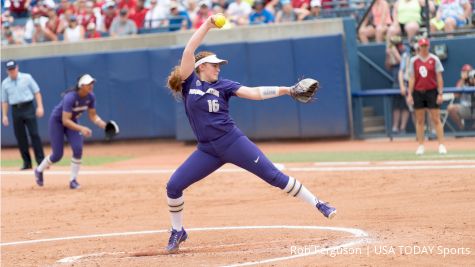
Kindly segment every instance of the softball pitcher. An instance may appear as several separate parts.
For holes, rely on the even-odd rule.
[[[183,227],[182,220],[184,204],[183,190],[207,176],[226,163],[232,163],[253,173],[268,183],[283,190],[290,195],[297,197],[315,207],[327,218],[332,218],[336,213],[336,209],[318,199],[304,186],[297,180],[282,173],[274,165],[236,126],[229,114],[228,100],[233,96],[254,100],[262,100],[289,94],[301,102],[308,102],[318,88],[318,82],[311,79],[306,79],[291,87],[264,86],[260,87],[246,87],[237,82],[219,78],[220,67],[228,61],[219,58],[212,52],[201,52],[194,56],[195,51],[211,28],[215,28],[213,17],[209,17],[205,22],[192,36],[184,49],[180,65],[174,68],[168,78],[168,86],[174,94],[182,98],[185,106],[185,110],[193,131],[198,141],[197,149],[190,156],[173,174],[167,184],[167,200],[171,217],[172,227],[167,249],[170,254],[178,251],[180,243],[187,239],[187,234]]]
[[[71,173],[69,185],[71,189],[77,189],[80,187],[77,178],[80,167],[83,149],[83,138],[92,136],[92,132],[90,128],[78,124],[77,119],[81,116],[83,112],[87,110],[89,118],[94,124],[103,129],[106,127],[106,123],[97,115],[95,107],[95,98],[93,91],[95,80],[90,74],[84,74],[79,77],[75,87],[66,91],[60,103],[54,109],[49,120],[49,133],[52,151],[51,155],[47,156],[34,171],[37,185],[43,187],[43,171],[52,164],[57,162],[63,157],[64,143],[64,136],[66,136],[71,146],[73,152],[73,156],[71,160]]]

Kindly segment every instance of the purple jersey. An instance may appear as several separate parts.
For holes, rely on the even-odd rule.
[[[68,112],[72,113],[72,120],[75,121],[80,117],[82,113],[88,109],[95,109],[95,97],[93,93],[90,93],[84,97],[81,98],[76,91],[71,91],[66,93],[61,101],[53,110],[51,117],[57,119],[62,120],[62,112]]]
[[[198,76],[194,72],[184,81],[182,93],[185,105],[185,110],[191,126],[196,137],[199,142],[208,142],[217,139],[230,131],[235,127],[235,123],[229,115],[229,106],[228,104],[230,97],[235,95],[235,93],[242,85],[233,81],[225,79],[219,79],[213,83],[199,80]]]

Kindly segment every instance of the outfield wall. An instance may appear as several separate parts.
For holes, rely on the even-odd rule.
[[[350,74],[348,62],[355,65],[356,45],[355,38],[345,39],[342,28],[354,29],[354,21],[328,20],[328,21],[265,27],[248,28],[226,32],[228,43],[223,43],[217,31],[213,31],[199,50],[212,50],[231,62],[222,68],[221,76],[238,81],[247,86],[268,85],[290,85],[302,77],[313,77],[320,80],[322,88],[319,94],[320,101],[306,105],[299,104],[287,97],[262,101],[254,101],[232,98],[231,114],[240,128],[252,139],[336,137],[347,137],[351,135],[350,97],[349,90],[351,83],[356,85],[357,78],[347,79]],[[165,87],[166,78],[171,68],[178,62],[183,48],[179,43],[189,38],[189,33],[181,33],[175,36],[175,43],[158,48],[148,48],[148,38],[158,38],[157,42],[165,40],[170,36],[146,36],[140,41],[135,38],[121,40],[135,44],[137,49],[100,52],[109,45],[118,45],[116,40],[106,40],[98,46],[85,42],[96,50],[86,53],[77,49],[77,55],[70,54],[71,44],[55,46],[19,47],[2,50],[2,60],[16,57],[22,71],[32,73],[42,89],[46,116],[39,120],[40,133],[44,141],[48,141],[47,128],[47,119],[53,108],[60,100],[60,94],[68,86],[72,85],[79,74],[88,72],[98,79],[95,88],[98,113],[105,119],[115,119],[121,126],[120,139],[155,138],[175,138],[179,140],[194,140],[181,103],[176,103]],[[2,146],[16,144],[11,127],[2,127]],[[101,131],[89,123],[84,115],[80,122],[93,128],[93,137],[89,140],[99,140],[103,138]],[[35,57],[43,53],[51,52],[65,54],[60,56]],[[247,38],[252,35],[255,40],[230,42],[233,38],[237,40]],[[86,44],[76,44],[78,49],[82,49]],[[348,55],[353,55],[353,61],[347,59]],[[31,55],[29,59],[19,55]],[[2,78],[6,73],[2,67]]]

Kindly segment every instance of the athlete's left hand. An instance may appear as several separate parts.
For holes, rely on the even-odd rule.
[[[290,95],[296,100],[303,103],[308,103],[314,100],[315,96],[316,93],[319,88],[319,82],[316,80],[309,78],[307,78],[300,81],[290,88]]]

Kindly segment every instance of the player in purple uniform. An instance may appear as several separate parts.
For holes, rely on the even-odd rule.
[[[178,252],[179,244],[187,239],[187,234],[182,225],[182,216],[184,204],[183,191],[189,186],[207,176],[226,163],[232,163],[253,173],[268,183],[281,189],[290,195],[297,197],[317,208],[326,218],[332,218],[336,213],[336,209],[315,197],[310,191],[297,180],[282,173],[274,165],[236,126],[229,114],[228,103],[231,95],[253,100],[261,100],[290,94],[291,87],[264,86],[260,87],[247,87],[233,81],[219,78],[220,66],[228,62],[219,58],[212,52],[201,52],[194,56],[195,51],[202,41],[209,30],[215,27],[212,15],[205,22],[192,36],[184,49],[180,65],[174,68],[168,78],[168,87],[177,95],[183,99],[187,116],[198,142],[197,150],[174,172],[167,185],[167,200],[171,217],[172,229],[167,248],[168,253]]]
[[[78,124],[78,119],[87,109],[89,119],[100,128],[105,129],[106,123],[96,114],[95,103],[95,98],[93,90],[95,79],[88,74],[84,74],[79,77],[75,87],[66,91],[60,103],[54,109],[49,120],[49,133],[52,151],[51,155],[47,156],[35,170],[36,183],[40,186],[43,186],[43,171],[54,163],[59,161],[63,157],[64,143],[64,136],[66,136],[71,146],[73,153],[71,161],[70,189],[77,189],[80,187],[77,178],[81,162],[83,146],[83,137],[89,137],[93,134],[90,128]]]

